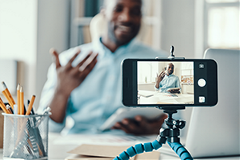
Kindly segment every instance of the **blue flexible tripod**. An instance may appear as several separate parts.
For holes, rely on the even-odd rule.
[[[156,150],[163,146],[161,145],[166,143],[166,141],[167,141],[169,145],[181,159],[182,160],[193,160],[193,159],[188,151],[184,148],[180,142],[180,137],[179,139],[180,133],[180,129],[183,129],[185,126],[185,121],[172,119],[172,114],[177,113],[177,109],[185,109],[185,107],[171,107],[170,109],[159,107],[159,109],[164,109],[164,112],[168,114],[168,118],[165,120],[165,124],[169,127],[164,129],[162,128],[160,129],[160,133],[157,138],[157,139],[152,142],[148,142],[143,144],[138,144],[134,146],[129,147],[126,151],[124,151],[118,156],[113,159],[114,160],[128,160],[129,158],[141,153],[146,152],[150,152],[154,149]]]

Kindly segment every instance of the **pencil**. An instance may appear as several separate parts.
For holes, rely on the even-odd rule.
[[[6,107],[6,108],[10,114],[13,114],[13,111],[12,113],[11,108],[8,104]]]
[[[20,87],[20,115],[24,115],[24,96],[23,87]]]
[[[30,103],[27,110],[26,115],[30,115],[33,105],[34,101],[35,101],[35,97],[37,96],[33,95],[31,99]]]
[[[1,98],[0,99],[0,106],[1,108],[5,113],[10,114],[6,107]]]
[[[13,110],[14,110],[14,106],[15,102],[13,98],[6,85],[3,81],[2,84],[2,85],[4,89],[2,92],[7,99],[9,103]]]
[[[33,108],[32,106],[31,113],[32,114],[34,115],[35,113]],[[28,106],[30,104],[30,100],[28,100]]]
[[[17,108],[18,113],[16,114],[20,115],[20,85],[18,83],[17,90],[17,104],[18,110]]]

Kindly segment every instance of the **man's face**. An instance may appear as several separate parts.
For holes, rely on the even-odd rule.
[[[169,75],[171,75],[174,71],[174,66],[171,62],[169,65],[168,63],[167,70]]]
[[[122,45],[127,43],[131,41],[138,33],[140,28],[142,15],[141,10],[142,3],[141,0],[109,0],[106,8],[105,15],[107,19],[108,23],[108,36],[114,43],[118,45]]]

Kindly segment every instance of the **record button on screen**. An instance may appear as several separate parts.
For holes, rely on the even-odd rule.
[[[200,87],[204,87],[206,85],[206,81],[204,79],[200,79],[198,80],[198,84]]]

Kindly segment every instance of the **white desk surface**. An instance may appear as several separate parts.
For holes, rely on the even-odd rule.
[[[85,135],[78,134],[80,135],[75,135],[61,136],[60,134],[56,134],[50,133],[49,136],[49,142],[48,159],[51,160],[63,160],[67,157],[71,156],[73,154],[66,153],[69,151],[77,147],[80,143],[84,143],[88,141],[88,138],[90,138],[89,141],[92,145],[93,143],[93,141],[96,140],[96,144],[102,143],[103,139],[105,139],[105,137],[101,135],[100,136],[96,135],[95,138],[96,139],[88,137]],[[165,159],[174,160],[179,160],[179,158],[174,156],[167,155],[163,153],[161,153],[160,156],[159,160]],[[214,158],[204,159],[204,160],[238,160],[240,159],[240,157],[224,157],[222,158]],[[137,141],[128,142],[130,141],[123,141],[118,145],[124,145],[129,144],[134,142],[134,144],[131,145],[134,145],[135,143]],[[80,140],[81,139],[84,137],[86,137],[81,141],[79,141],[79,144],[76,143],[78,136]],[[3,151],[1,148],[0,153],[0,154],[1,159],[3,155]],[[154,136],[151,136],[147,138],[145,140],[149,139],[153,139]],[[97,137],[100,137],[101,141],[100,139],[98,142]],[[111,142],[107,142],[107,144],[113,143]],[[108,140],[110,139],[114,137],[110,137]],[[161,148],[158,150],[161,152]],[[129,138],[133,137],[132,135],[131,137],[127,137]],[[198,160],[203,160],[202,158]]]
[[[194,102],[194,95],[192,94],[177,94],[161,93],[157,91],[151,91],[139,90],[138,92],[138,96],[140,96],[139,101],[138,103],[143,104],[193,104]]]

